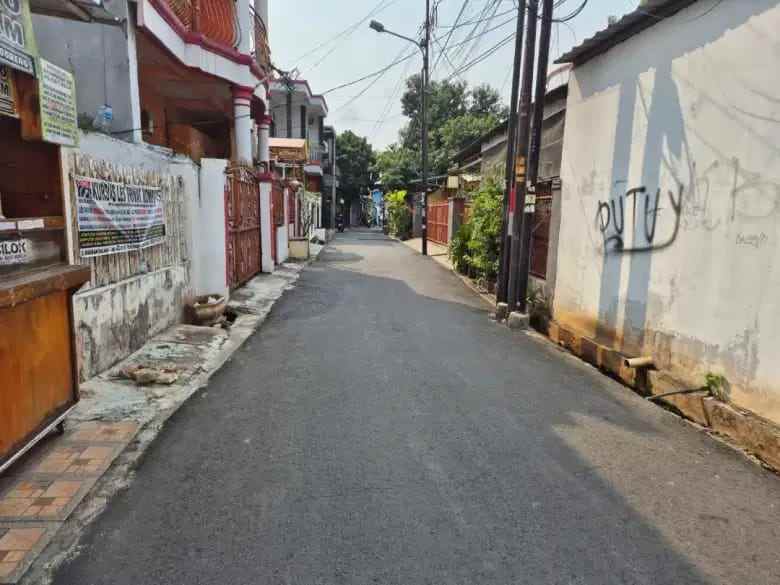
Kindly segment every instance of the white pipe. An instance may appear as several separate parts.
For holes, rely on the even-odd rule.
[[[654,358],[651,356],[641,356],[643,357],[625,358],[624,361],[624,366],[631,368],[639,368],[654,367]]]

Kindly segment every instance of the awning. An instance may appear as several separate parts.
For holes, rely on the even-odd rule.
[[[104,7],[104,0],[30,0],[30,8],[33,13],[73,20],[120,26],[124,22],[118,18]]]

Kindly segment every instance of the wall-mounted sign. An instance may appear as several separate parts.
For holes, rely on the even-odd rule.
[[[69,72],[43,59],[39,59],[39,97],[42,137],[43,141],[68,146],[77,146],[79,135],[78,131],[75,83],[73,75]]]
[[[0,240],[0,266],[20,264],[28,262],[31,256],[32,242],[28,239],[16,239],[12,240]]]
[[[0,64],[0,115],[4,115],[14,117],[19,117],[16,101],[16,94],[12,70],[7,66]]]
[[[85,177],[77,176],[75,182],[77,190],[79,243],[81,257],[90,257],[138,250],[162,243],[166,234],[164,212],[160,188],[148,186],[137,186]]]
[[[0,0],[0,62],[34,76],[35,72],[34,56],[38,54],[33,31],[29,5],[29,0]]]

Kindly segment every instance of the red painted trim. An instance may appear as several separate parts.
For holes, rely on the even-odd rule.
[[[238,64],[249,66],[251,72],[260,80],[266,80],[267,76],[251,56],[241,53],[234,48],[215,41],[206,37],[200,33],[191,32],[186,30],[184,26],[170,7],[164,0],[149,0],[150,5],[154,8],[179,36],[188,44],[198,45],[222,56]]]
[[[234,100],[244,100],[251,101],[253,97],[253,89],[254,88],[235,84],[231,86],[232,95]]]
[[[258,181],[262,183],[273,183],[274,179],[274,175],[271,173],[259,173],[257,176]]]

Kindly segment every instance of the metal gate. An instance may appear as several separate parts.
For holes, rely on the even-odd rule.
[[[448,227],[449,205],[448,201],[443,202],[429,203],[427,213],[428,239],[444,246],[448,246]]]
[[[243,284],[261,270],[261,235],[259,183],[252,169],[241,165],[229,166],[226,172],[225,199],[226,231],[226,257],[227,283],[231,290]]]

